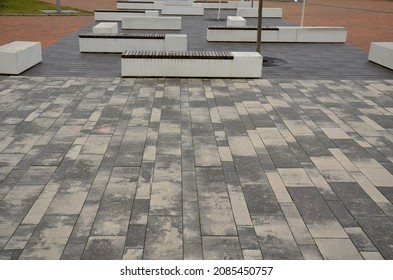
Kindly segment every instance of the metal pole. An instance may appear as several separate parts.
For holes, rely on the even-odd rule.
[[[218,11],[217,21],[220,21],[220,13],[221,9],[220,11],[221,4],[221,0],[219,0],[219,4]]]
[[[303,26],[304,20],[304,16],[305,10],[306,0],[303,0],[302,12],[301,21],[301,26]]]
[[[262,35],[261,37],[262,29],[262,16],[263,4],[263,0],[259,0],[258,9],[258,14],[257,31],[257,37],[256,52],[261,53],[261,43]]]
[[[61,11],[60,0],[56,0],[56,7],[57,13],[60,13]]]

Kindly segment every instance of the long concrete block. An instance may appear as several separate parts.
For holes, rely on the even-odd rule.
[[[1,46],[0,47],[0,74],[19,74],[37,64],[42,61],[42,56],[41,43],[39,42],[14,41],[14,42]]]
[[[294,43],[345,43],[346,39],[347,31],[345,27],[309,27],[287,26],[280,26],[276,30],[269,28],[262,30],[262,34],[261,38],[262,42],[271,42]],[[256,42],[257,34],[256,27],[227,27],[224,26],[220,27],[208,27],[207,34],[207,40],[210,41],[237,42]]]
[[[94,16],[96,21],[121,21],[123,17],[140,16],[144,16],[146,11],[142,10],[107,10],[101,9],[99,10],[95,10],[94,12]]]
[[[282,8],[263,8],[262,13],[262,17],[267,18],[282,18],[283,12],[282,13]],[[258,8],[237,8],[237,16],[248,17],[253,18],[258,17]]]
[[[116,9],[132,9],[141,10],[156,9],[157,7],[154,1],[147,1],[143,2],[137,1],[117,1],[116,7],[118,8]]]
[[[216,77],[239,78],[261,78],[263,59],[259,53],[255,52],[231,52],[234,58],[230,59],[217,59],[207,58],[203,59],[199,58],[178,58],[174,57],[168,58],[124,58],[122,54],[121,65],[121,75],[124,77]]]
[[[152,30],[181,30],[181,17],[124,17],[122,21],[122,29],[131,29]]]
[[[372,42],[370,46],[368,60],[393,70],[393,42]]]
[[[161,14],[164,15],[188,15],[203,16],[204,14],[204,8],[200,6],[166,6],[164,5],[161,11]]]

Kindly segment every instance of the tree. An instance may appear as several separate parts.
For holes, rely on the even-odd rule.
[[[257,37],[256,52],[261,53],[261,42],[262,24],[262,14],[263,4],[263,0],[259,0],[258,11],[258,15],[257,32]]]

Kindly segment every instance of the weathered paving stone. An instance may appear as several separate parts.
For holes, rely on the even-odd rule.
[[[146,233],[146,225],[130,225],[128,228],[127,236],[126,240],[125,245],[128,248],[144,248],[145,237]]]
[[[183,205],[183,237],[184,243],[192,243],[197,244],[201,239],[200,225],[199,212],[198,204],[195,200],[195,202],[184,202]]]
[[[194,243],[196,244],[190,243],[185,243],[184,246],[184,260],[201,260],[203,259],[202,244],[200,243]]]
[[[248,226],[240,226],[236,229],[238,229],[239,239],[242,250],[256,250],[260,251],[260,249],[257,237],[255,231],[254,227]]]
[[[290,188],[289,191],[294,202],[309,230],[311,234],[314,238],[322,237],[331,238],[348,238],[347,234],[337,220],[328,206],[319,193],[315,188],[300,187],[298,188]]]
[[[359,216],[383,216],[384,214],[378,206],[364,191],[356,182],[347,183],[345,182],[341,182],[339,183],[330,183],[331,186],[340,199],[344,204],[351,214],[356,217]]]
[[[264,259],[302,259],[302,256],[298,248],[287,223],[285,220],[284,216],[254,216],[253,220],[255,227],[255,229]]]
[[[377,250],[371,241],[360,227],[349,227],[345,229],[354,244],[359,251],[377,251]]]
[[[139,168],[134,168],[120,167],[118,168],[114,168],[106,189],[92,229],[92,235],[103,236],[125,236],[131,213],[133,199],[134,199],[139,172]]]
[[[146,244],[143,257],[145,259],[183,259],[182,229],[182,219],[178,216],[174,217],[168,216],[151,216],[148,223],[147,227],[146,240]]]
[[[224,237],[222,236],[203,236],[202,239],[203,251],[203,255],[205,260],[234,260],[243,259],[238,238],[233,236]]]
[[[361,227],[385,259],[393,259],[393,252],[392,248],[393,244],[393,238],[391,234],[393,227],[393,222],[387,217],[360,217],[357,219]]]
[[[71,180],[77,180],[85,182],[90,182],[94,181],[94,179],[97,173],[99,167],[104,156],[100,155],[81,155],[77,157],[77,158],[69,172],[67,173],[67,177]]]
[[[262,184],[256,184],[252,185],[250,184],[242,187],[244,195],[248,208],[249,212],[251,216],[258,215],[282,215],[280,208],[272,190],[268,183]]]
[[[22,185],[45,185],[50,179],[54,172],[55,172],[56,168],[55,166],[47,166],[49,167],[43,166],[31,166],[26,173],[18,183]]]
[[[361,255],[357,250],[353,243],[352,243],[350,239],[324,239],[316,238],[315,241],[324,259],[329,260],[358,260],[363,259]]]
[[[74,225],[77,217],[75,215],[71,216],[57,215],[45,215],[25,247],[19,259],[51,259],[53,260],[60,259]]]
[[[123,253],[125,241],[125,236],[91,236],[88,241],[82,258],[86,260],[119,260],[123,258]]]
[[[119,152],[116,163],[116,166],[141,166],[142,158],[146,139],[147,133],[147,127],[128,127],[124,135],[123,141],[119,149]]]

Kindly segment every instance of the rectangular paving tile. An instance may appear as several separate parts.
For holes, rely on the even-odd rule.
[[[198,202],[194,201],[196,202],[184,202],[183,205],[183,237],[184,243],[192,243],[196,244],[201,242],[201,236],[199,212],[199,207]]]
[[[119,153],[116,162],[116,166],[141,166],[142,158],[146,139],[147,135],[147,127],[128,127],[124,135],[124,137],[119,149]]]
[[[55,260],[60,259],[66,245],[76,220],[76,216],[50,215],[46,215],[33,234],[22,253],[20,259],[47,259]]]
[[[356,182],[337,182],[335,183],[330,183],[331,186],[340,199],[344,204],[349,211],[354,217],[361,216],[383,216],[384,214],[378,206],[364,191]]]
[[[152,260],[156,259],[160,260],[165,259],[183,259],[182,225],[182,217],[160,216],[151,216],[148,222],[145,247],[144,251],[143,258]]]
[[[284,216],[254,216],[253,219],[255,229],[264,259],[303,259],[294,239],[287,223]]]
[[[139,172],[139,168],[118,167],[113,169],[111,176],[102,199],[98,213],[93,226],[91,234],[98,236],[125,236],[127,231],[127,227],[129,223],[131,213],[132,205],[134,199],[137,183]]]
[[[391,249],[393,245],[393,237],[391,233],[393,230],[393,222],[389,218],[385,216],[386,217],[360,217],[357,219],[361,227],[385,259],[393,259],[393,252]]]
[[[328,183],[329,182],[351,182],[355,181],[353,179],[348,173],[333,156],[331,157],[311,157],[311,159],[315,165],[320,171]]]
[[[304,169],[300,168],[278,168],[277,170],[279,173],[286,187],[313,187],[314,185],[311,181]]]
[[[333,239],[335,238],[330,239],[316,238],[315,241],[324,259],[329,260],[359,260],[363,259],[361,255],[354,245],[350,239]]]
[[[86,260],[121,260],[123,257],[123,253],[126,236],[91,236],[88,241],[82,258]]]
[[[347,234],[337,220],[316,188],[299,187],[298,188],[290,188],[289,191],[294,202],[309,230],[311,234],[314,238],[322,237],[331,238],[348,238]]]
[[[236,260],[243,259],[238,237],[232,236],[225,237],[221,236],[203,236],[202,238],[203,252],[203,256],[205,260]]]
[[[195,161],[195,166],[199,167],[210,166],[221,166],[221,162],[219,154],[217,145],[214,136],[193,136],[194,151]]]

